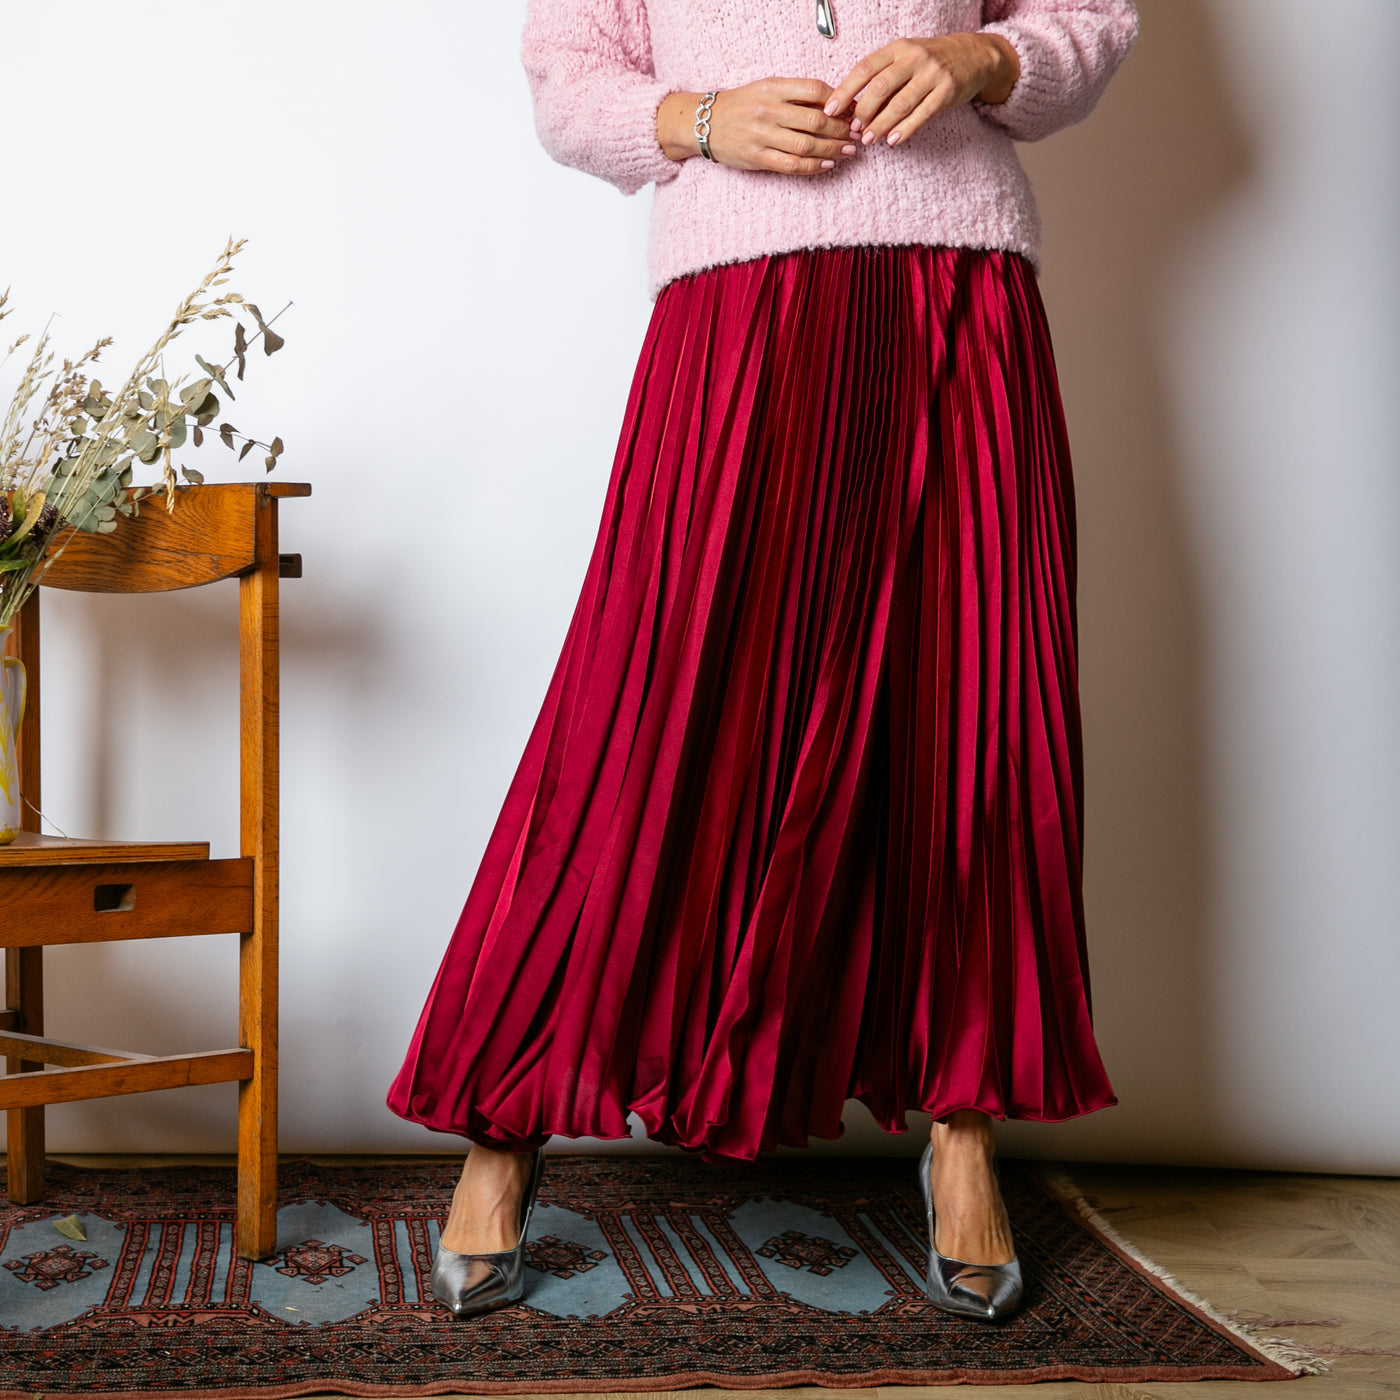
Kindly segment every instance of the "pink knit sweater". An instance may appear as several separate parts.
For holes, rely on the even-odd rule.
[[[1087,116],[1137,34],[1137,16],[1131,0],[832,0],[838,36],[827,40],[815,28],[815,0],[530,0],[522,48],[541,140],[554,159],[609,180],[628,194],[655,182],[649,261],[653,296],[666,282],[706,267],[806,247],[916,243],[1014,250],[1039,261],[1039,223],[1029,184],[1014,151],[1013,140],[1036,140]],[[657,145],[657,106],[670,92],[733,88],[764,77],[817,77],[835,85],[859,58],[898,37],[978,31],[1002,34],[1017,50],[1022,72],[1008,101],[999,105],[977,103],[943,113],[898,148],[876,143],[821,176],[798,176],[735,170],[696,158],[672,163]]]

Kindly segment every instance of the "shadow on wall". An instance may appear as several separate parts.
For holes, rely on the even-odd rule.
[[[131,765],[148,763],[158,771],[143,777],[159,817],[151,839],[168,837],[173,828],[209,831],[211,808],[228,814],[213,837],[235,854],[237,842],[238,608],[235,582],[138,598],[44,594],[45,615],[56,614],[55,625],[46,628],[46,651],[61,628],[70,631],[87,680],[85,714],[69,717],[83,725],[82,781],[71,785],[80,810],[68,814],[84,835],[131,838]],[[382,689],[393,687],[383,661],[391,641],[364,611],[346,607],[329,584],[300,581],[284,585],[280,622],[283,690],[311,691],[322,704],[331,695],[345,711],[371,704]],[[150,728],[139,738],[131,733],[132,717],[147,715]],[[53,732],[46,720],[46,766],[52,762]],[[210,760],[219,763],[218,773],[205,769]],[[283,752],[284,787],[289,757]]]
[[[1014,1153],[1166,1161],[1188,1159],[1215,1136],[1208,911],[1212,886],[1204,693],[1206,656],[1199,566],[1186,519],[1186,465],[1174,423],[1165,359],[1168,286],[1200,231],[1251,178],[1255,160],[1232,110],[1220,43],[1203,0],[1142,0],[1140,42],[1089,124],[1023,154],[1040,199],[1046,234],[1042,285],[1053,327],[1075,459],[1079,520],[1081,681],[1086,743],[1086,892],[1096,1025],[1121,1106],[1063,1127],[1012,1126],[1003,1139]]]

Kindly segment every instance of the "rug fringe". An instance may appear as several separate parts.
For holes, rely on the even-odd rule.
[[[1097,1231],[1144,1270],[1160,1280],[1213,1322],[1263,1355],[1298,1376],[1325,1373],[1331,1369],[1329,1361],[1290,1339],[1264,1336],[1253,1327],[1225,1313],[1187,1287],[1171,1272],[1144,1254],[1115,1228],[1063,1170],[1045,1168],[1039,1174],[1046,1185],[1070,1205]]]

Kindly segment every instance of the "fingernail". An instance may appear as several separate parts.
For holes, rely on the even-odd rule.
[[[891,146],[897,145],[901,139],[901,133],[897,130],[891,132],[888,137],[888,144]]]
[[[834,116],[839,109],[839,104],[834,97],[825,106],[823,110],[826,116]]]
[[[862,143],[866,145],[870,144],[874,139],[874,133],[871,131],[866,131],[862,137]]]
[[[862,127],[862,121],[858,118],[853,118],[850,125],[850,133],[854,135],[859,133]]]
[[[857,149],[855,145],[848,144],[842,147],[842,154],[846,156],[850,156],[855,154]]]
[[[821,169],[826,170],[834,168],[835,161],[830,159],[821,160]]]

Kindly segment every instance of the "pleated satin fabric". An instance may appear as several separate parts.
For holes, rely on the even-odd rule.
[[[524,1151],[555,1135],[625,1138],[634,1112],[652,1138],[734,1160],[840,1133],[844,1101],[859,1098],[886,1129],[902,1131],[909,1109],[1060,1121],[1115,1102],[1091,1030],[1081,886],[1082,768],[1076,665],[1074,512],[1070,463],[1048,332],[1032,268],[1019,254],[883,246],[806,251],[713,269],[669,284],[658,299],[636,373],[595,548],[558,665],[388,1104],[400,1116],[495,1147]]]

